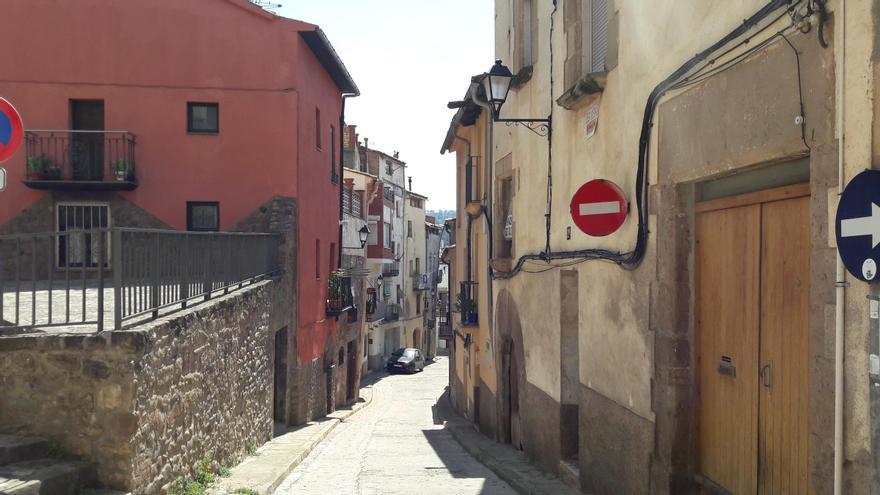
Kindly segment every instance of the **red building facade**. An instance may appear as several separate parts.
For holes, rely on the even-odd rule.
[[[329,350],[337,348],[337,321],[325,312],[329,277],[338,268],[340,244],[341,132],[345,96],[357,96],[358,89],[322,31],[315,25],[274,15],[244,0],[81,0],[74,2],[36,0],[6,4],[0,26],[8,40],[21,40],[28,47],[9,51],[0,78],[0,94],[14,104],[25,122],[27,145],[5,164],[9,185],[0,195],[0,233],[43,232],[68,228],[147,227],[182,230],[269,230],[285,233],[284,268],[291,292],[289,356],[297,361],[286,378],[292,383],[286,421],[299,424],[327,412],[326,383],[317,377],[327,371]]]

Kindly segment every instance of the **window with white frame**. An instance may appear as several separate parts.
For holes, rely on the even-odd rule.
[[[96,229],[108,229],[111,225],[109,204],[83,203],[58,203],[56,207],[56,229],[59,233],[56,244],[56,258],[58,267],[79,267],[94,268],[98,267],[100,259],[100,233]],[[104,232],[104,267],[109,266],[110,247],[109,234]]]

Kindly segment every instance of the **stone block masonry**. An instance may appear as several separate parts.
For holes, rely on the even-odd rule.
[[[272,313],[282,291],[278,282],[268,281],[131,330],[92,335],[37,335],[0,337],[0,431],[41,435],[57,443],[66,452],[96,463],[100,484],[141,494],[161,493],[173,480],[190,476],[195,465],[207,455],[222,465],[232,465],[250,449],[265,442],[272,434],[274,331],[286,325]]]

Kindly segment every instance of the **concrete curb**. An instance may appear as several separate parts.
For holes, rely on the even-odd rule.
[[[249,456],[233,469],[229,477],[220,479],[217,484],[207,491],[212,495],[228,495],[241,488],[248,488],[254,490],[261,495],[271,495],[279,486],[339,424],[347,420],[370,405],[373,400],[372,384],[367,387],[370,391],[364,402],[357,402],[350,410],[336,411],[318,421],[326,423],[303,443],[288,446],[282,442],[285,436],[317,425],[308,424],[275,438],[259,448],[255,455]],[[272,463],[271,455],[284,460],[280,463]],[[260,458],[265,453],[268,459],[262,462]],[[251,476],[235,471],[250,471]]]
[[[472,456],[515,490],[524,495],[573,495],[581,493],[566,485],[556,477],[540,471],[529,462],[522,453],[506,445],[497,443],[475,430],[474,426],[453,410],[446,392],[437,402],[438,413],[446,428],[459,444]],[[504,455],[499,455],[500,450]]]

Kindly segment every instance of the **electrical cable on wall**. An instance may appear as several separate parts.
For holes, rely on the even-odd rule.
[[[647,172],[650,138],[655,113],[660,100],[667,92],[690,86],[726,70],[747,59],[749,55],[764,47],[793,26],[789,26],[741,54],[716,66],[717,61],[737,49],[749,44],[754,37],[763,33],[787,14],[791,16],[804,1],[809,1],[807,15],[812,15],[813,0],[798,0],[792,4],[792,0],[773,0],[746,20],[742,24],[705,50],[697,54],[682,65],[653,89],[646,102],[639,142],[639,156],[636,174],[636,206],[638,223],[636,243],[632,251],[622,252],[596,248],[553,252],[550,248],[550,212],[547,213],[547,243],[544,252],[524,255],[519,258],[510,272],[492,271],[494,279],[508,279],[523,271],[530,273],[541,273],[524,270],[525,263],[540,261],[551,265],[547,270],[570,265],[551,263],[555,260],[576,260],[574,264],[591,260],[605,260],[627,269],[636,269],[643,259],[647,248],[648,229],[647,220]],[[819,14],[819,41],[823,48],[827,46],[822,36],[825,19],[823,1],[815,0]],[[785,7],[782,13],[774,17],[756,32],[731,46],[727,46],[741,38],[768,19],[773,13]],[[802,118],[803,114],[803,100],[801,84],[799,55],[795,49],[798,66],[798,78]],[[552,203],[552,177],[548,174],[548,205]],[[551,100],[552,96],[552,40],[553,18],[551,15]],[[802,136],[806,145],[805,129],[802,122]],[[547,168],[552,170],[552,159]]]

